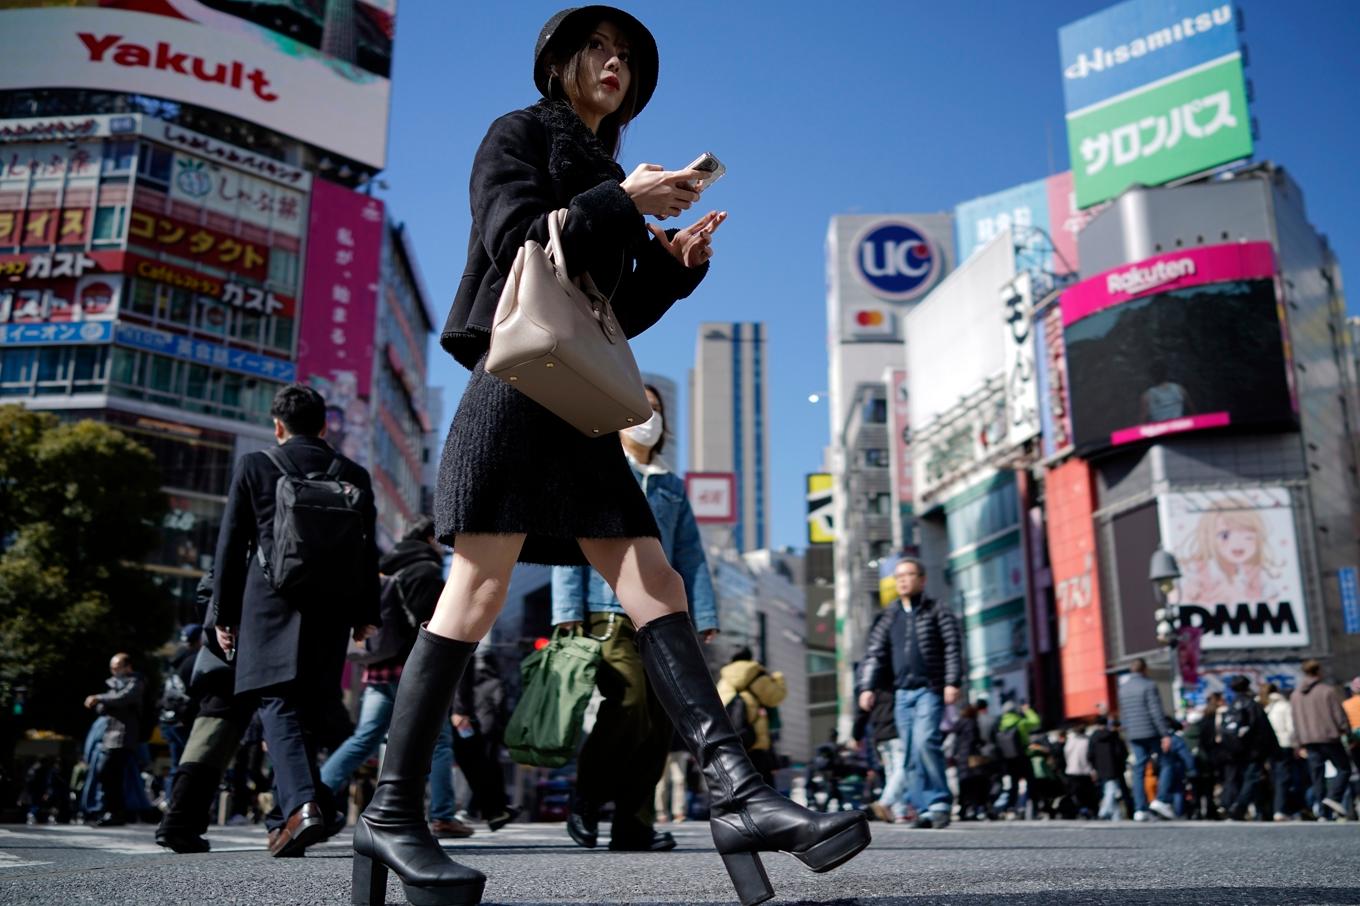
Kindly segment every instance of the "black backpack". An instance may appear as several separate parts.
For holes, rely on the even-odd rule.
[[[1008,760],[1020,758],[1023,754],[1020,731],[1018,725],[1013,725],[1004,730],[998,730],[996,734],[996,745],[1001,757]]]
[[[1224,713],[1222,722],[1219,728],[1219,744],[1228,755],[1234,757],[1243,757],[1253,754],[1253,716],[1249,704],[1239,699],[1234,701]]]
[[[281,448],[275,447],[263,452],[283,472],[276,484],[272,550],[267,558],[263,548],[257,548],[258,559],[272,587],[280,593],[346,587],[362,579],[357,570],[369,543],[364,516],[367,492],[338,478],[343,462],[337,455],[326,472],[305,474],[295,468]]]

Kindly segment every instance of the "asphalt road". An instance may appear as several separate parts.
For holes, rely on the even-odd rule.
[[[1208,904],[1280,904],[1318,906],[1360,903],[1360,825],[1165,824],[1034,822],[952,826],[935,832],[874,824],[875,841],[865,853],[832,874],[814,875],[786,855],[765,858],[778,903],[1041,906]],[[351,863],[347,835],[308,851],[306,859],[274,860],[264,850],[264,833],[258,828],[213,829],[214,853],[179,857],[155,847],[150,826],[111,829],[0,826],[0,904],[348,904]],[[626,855],[574,847],[559,824],[523,824],[449,844],[451,854],[488,874],[486,904],[629,903],[678,904],[736,902],[703,823],[679,825],[680,848],[668,854]],[[395,876],[389,885],[389,903],[405,903]]]

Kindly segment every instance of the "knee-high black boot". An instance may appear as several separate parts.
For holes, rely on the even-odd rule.
[[[721,703],[688,613],[679,613],[653,620],[637,633],[638,643],[652,687],[700,766],[710,794],[712,838],[744,906],[752,906],[773,896],[773,891],[757,853],[779,851],[788,852],[817,873],[835,869],[865,848],[871,840],[867,818],[861,811],[822,814],[800,807],[766,786],[753,766]]]
[[[461,906],[480,903],[485,881],[484,874],[450,860],[433,836],[425,820],[424,792],[434,747],[443,721],[447,720],[457,684],[477,645],[438,636],[422,628],[402,671],[389,732],[388,743],[374,797],[354,828],[353,903],[357,906],[384,906],[388,869],[400,876],[409,902],[418,906]]]
[[[155,839],[158,844],[177,853],[197,853],[211,851],[209,842],[205,837],[210,809],[217,790],[220,774],[215,765],[200,763],[183,763],[179,765],[173,780],[168,808],[156,832]]]

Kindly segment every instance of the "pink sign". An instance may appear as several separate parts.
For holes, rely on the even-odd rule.
[[[374,341],[384,217],[383,202],[317,178],[312,185],[307,255],[297,367],[301,380],[316,383],[344,396],[369,397],[374,359]]]
[[[1053,273],[1060,275],[1079,272],[1079,265],[1077,235],[1108,203],[1096,205],[1084,210],[1077,209],[1072,172],[1068,170],[1049,177],[1045,180],[1049,211],[1051,240],[1054,248]]]
[[[1164,435],[1202,429],[1222,427],[1230,425],[1230,414],[1225,411],[1183,417],[1119,430],[1111,433],[1111,444],[1118,445],[1156,438]]]
[[[1269,242],[1251,242],[1187,248],[1111,269],[1074,285],[1063,293],[1061,301],[1064,328],[1105,309],[1151,294],[1169,292],[1194,286],[1238,280],[1272,278],[1275,274],[1274,250]]]
[[[696,521],[701,524],[733,524],[737,521],[736,478],[735,473],[701,472],[688,472],[685,477],[686,490]]]

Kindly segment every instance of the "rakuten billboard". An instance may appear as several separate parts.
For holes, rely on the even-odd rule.
[[[0,39],[0,90],[47,88],[83,88],[150,95],[188,103],[238,117],[374,167],[384,166],[390,86],[388,79],[233,16],[226,16],[191,0],[163,0],[157,3],[123,2],[120,8],[25,8],[4,10]]]
[[[1112,269],[1074,286],[1063,294],[1061,302],[1075,446],[1081,451],[1151,439],[1173,433],[1243,424],[1287,426],[1295,420],[1271,244],[1256,242],[1187,249]]]

